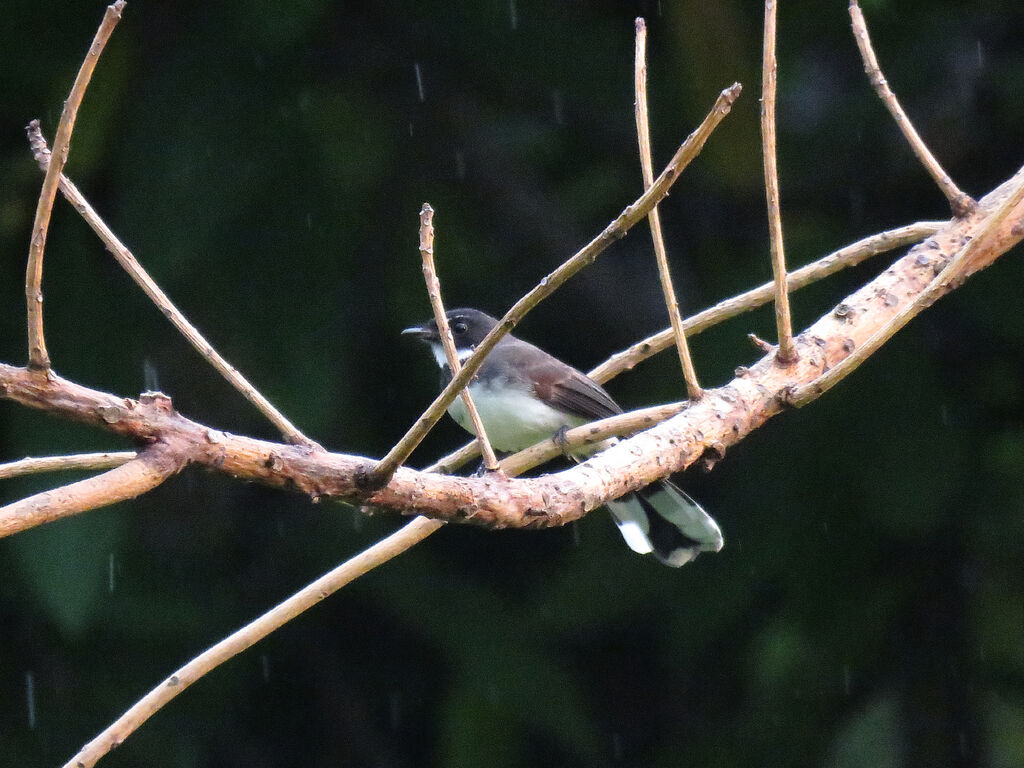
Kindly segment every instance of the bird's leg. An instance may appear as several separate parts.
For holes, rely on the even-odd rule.
[[[473,472],[472,477],[482,477],[488,474],[489,471],[485,465],[484,459],[483,461],[482,458],[475,471]],[[495,451],[495,454],[499,461],[513,454],[506,452]],[[502,472],[500,466],[495,472]]]
[[[567,438],[567,433],[570,428],[568,424],[563,424],[553,435],[551,439],[555,445],[561,451],[564,456],[574,462],[579,462],[578,458],[572,455],[569,451],[569,442]]]

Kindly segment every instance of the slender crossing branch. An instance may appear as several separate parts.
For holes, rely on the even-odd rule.
[[[970,214],[976,206],[976,201],[960,189],[942,167],[921,138],[889,85],[880,68],[869,36],[865,19],[857,0],[851,0],[849,7],[854,36],[863,60],[865,71],[871,84],[904,135],[914,153],[938,186],[949,202],[953,215],[959,217]]]
[[[136,457],[137,453],[133,451],[123,451],[42,457],[31,457],[11,462],[0,464],[0,480],[30,474],[66,471],[101,470],[110,469],[121,465]]]
[[[425,202],[420,213],[420,249],[424,277],[430,302],[448,364],[453,376],[457,375],[461,367],[441,296],[441,289],[434,261],[434,244],[433,209]],[[467,386],[460,394],[466,407],[482,450],[485,468],[489,471],[499,471],[499,465],[493,449],[487,437],[484,425]]]
[[[121,266],[163,314],[197,351],[206,360],[277,428],[288,442],[319,450],[319,445],[304,435],[253,386],[239,371],[220,355],[174,304],[92,207],[74,184],[64,175],[59,176],[59,189],[98,236]],[[29,143],[37,163],[45,171],[52,167],[51,154],[36,120],[28,126]]]
[[[702,394],[688,345],[671,277],[658,209],[656,205],[648,215],[660,281],[689,398],[693,400],[699,399]],[[635,67],[635,87],[636,99],[635,112],[642,173],[645,190],[653,183],[653,169],[647,98],[646,35],[646,25],[643,18],[636,18]]]
[[[121,17],[126,1],[118,0],[107,8],[87,55],[83,61],[69,96],[65,102],[55,137],[54,150],[56,156],[46,170],[35,214],[26,271],[26,292],[29,366],[35,369],[49,369],[50,361],[45,342],[42,309],[43,296],[41,288],[44,252],[51,214],[62,170],[68,159],[71,137],[79,108],[100,55]]]

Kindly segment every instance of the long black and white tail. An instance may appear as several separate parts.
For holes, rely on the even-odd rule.
[[[652,553],[663,564],[673,567],[679,567],[694,559],[702,551],[721,551],[724,541],[717,523],[688,495],[669,481],[664,480],[610,502],[607,506],[627,544],[633,551],[642,554]]]

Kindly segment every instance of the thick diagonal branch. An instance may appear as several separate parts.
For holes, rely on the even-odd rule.
[[[131,460],[104,473],[51,490],[44,491],[0,508],[0,538],[38,525],[133,498],[148,492],[182,469],[186,462],[177,451],[165,443],[157,443],[144,450]]]

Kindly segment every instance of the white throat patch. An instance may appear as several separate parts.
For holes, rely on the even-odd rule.
[[[431,350],[438,364],[442,369],[448,364],[446,355],[443,346],[440,342],[431,343]],[[456,349],[457,358],[460,363],[464,363],[474,350],[471,348]]]

